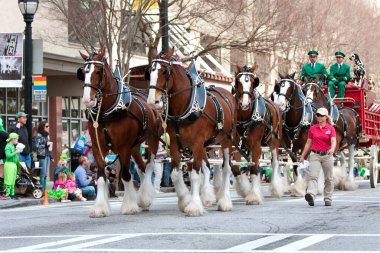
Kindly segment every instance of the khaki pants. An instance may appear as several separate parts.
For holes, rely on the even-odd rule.
[[[332,193],[334,189],[333,174],[333,168],[334,162],[333,155],[321,155],[311,152],[309,157],[310,167],[310,173],[308,179],[307,188],[307,192],[311,194],[315,198],[318,188],[318,179],[320,172],[321,167],[322,167],[325,179],[324,190],[324,201],[332,201],[331,196],[332,198]]]

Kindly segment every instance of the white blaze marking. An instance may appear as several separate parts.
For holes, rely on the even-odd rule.
[[[161,69],[161,65],[157,62],[156,63],[155,62],[156,66],[151,72],[150,75],[150,86],[154,86],[155,87],[157,86],[158,74],[159,69]],[[147,101],[148,104],[153,105],[155,104],[155,99],[156,89],[152,88],[150,88],[149,91],[149,93]]]
[[[91,101],[91,88],[89,87],[84,87],[84,91],[82,101],[84,105],[88,108],[92,107],[95,105],[94,101]],[[87,65],[84,70],[85,70],[85,79],[84,83],[87,84],[91,84],[91,78],[92,74],[94,71],[94,65],[92,64],[88,65]]]
[[[239,80],[243,87],[243,91],[245,92],[249,92],[251,86],[251,82],[249,77],[246,75],[241,75],[241,76]],[[248,94],[243,94],[243,98],[242,105],[243,108],[247,107],[249,103],[249,99]],[[248,78],[248,82],[247,80]]]

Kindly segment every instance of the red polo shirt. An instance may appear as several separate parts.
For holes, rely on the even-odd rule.
[[[327,123],[324,127],[320,128],[318,124],[316,124],[310,127],[308,134],[308,138],[312,140],[312,145],[311,149],[320,152],[328,151],[331,147],[331,139],[332,137],[336,137],[336,133],[334,127]]]

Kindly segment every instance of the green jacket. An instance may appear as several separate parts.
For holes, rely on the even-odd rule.
[[[339,79],[346,82],[350,79],[350,66],[344,63],[342,63],[340,71],[338,68],[338,63],[334,63],[336,64],[331,65],[330,70],[329,80],[334,81],[340,81]]]
[[[6,157],[4,161],[4,163],[10,162],[8,163],[13,163],[17,164],[18,162],[18,156],[16,152],[16,149],[14,145],[10,143],[7,143],[5,149],[5,153]]]
[[[328,76],[328,74],[324,64],[323,64],[316,62],[315,65],[314,69],[312,69],[312,65],[311,63],[305,64],[302,68],[301,74],[300,75],[299,80],[303,80],[304,76],[305,77],[310,81],[313,79],[318,78],[316,77],[323,75],[326,79]]]

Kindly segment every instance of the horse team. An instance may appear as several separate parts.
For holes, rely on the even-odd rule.
[[[232,92],[212,86],[206,88],[197,73],[192,62],[188,71],[173,55],[173,48],[166,53],[159,53],[154,49],[150,54],[151,63],[146,73],[146,79],[149,79],[149,92],[147,97],[143,94],[125,87],[119,77],[112,72],[101,50],[88,56],[80,53],[85,62],[84,67],[78,70],[78,78],[84,82],[83,102],[87,109],[89,120],[89,131],[94,144],[93,149],[95,159],[101,169],[105,166],[104,155],[110,150],[118,155],[121,167],[120,175],[124,186],[124,194],[121,210],[121,214],[134,214],[144,209],[148,209],[153,200],[154,190],[150,180],[160,139],[165,127],[170,137],[171,177],[177,194],[179,210],[190,216],[200,216],[216,201],[218,211],[232,211],[232,202],[230,194],[230,173],[234,175],[237,192],[244,198],[247,205],[264,203],[260,187],[259,159],[261,155],[261,146],[268,146],[271,150],[273,171],[270,189],[273,196],[281,197],[288,188],[286,177],[281,176],[278,159],[279,147],[285,148],[296,163],[296,153],[302,150],[307,138],[308,127],[315,122],[313,111],[318,107],[316,89],[303,91],[296,83],[293,75],[284,77],[276,84],[271,100],[263,98],[256,90],[259,80],[254,72],[256,65],[250,68],[237,66],[237,72]],[[352,151],[357,143],[358,128],[356,115],[351,116],[347,110],[341,109],[338,113],[344,125],[335,125],[342,134],[340,151],[348,145]],[[104,170],[98,170],[98,194],[94,205],[90,211],[90,217],[102,217],[110,215],[110,211]],[[210,145],[220,145],[223,156],[223,163],[221,167],[214,170],[213,186],[210,182],[210,172],[206,149]],[[131,156],[135,159],[142,182],[138,191],[133,185],[129,168]],[[185,184],[180,164],[184,157],[192,160],[190,168],[190,191]],[[239,166],[231,163],[232,159],[240,162],[242,155],[253,163],[245,172],[241,172]],[[340,180],[343,187],[353,183],[352,170],[350,163],[350,173],[343,172]],[[147,164],[143,162],[139,149],[141,142],[146,142],[149,148]],[[304,195],[304,184],[295,182],[299,189],[293,189],[293,195]],[[302,179],[295,166],[298,181]]]

